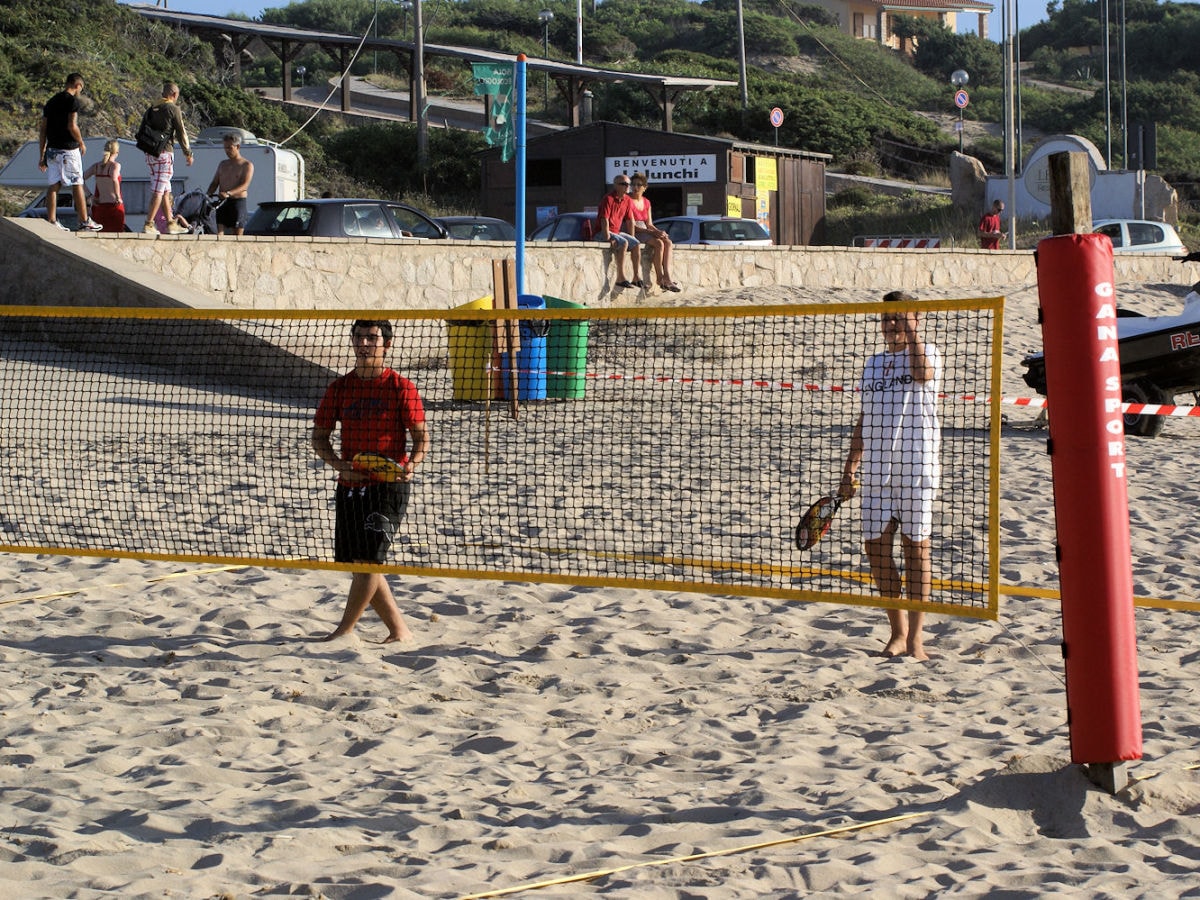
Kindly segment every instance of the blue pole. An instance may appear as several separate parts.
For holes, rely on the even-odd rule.
[[[526,146],[526,56],[520,53],[517,58],[515,73],[516,100],[514,105],[516,150],[515,159],[515,176],[516,188],[514,226],[516,233],[515,258],[515,273],[518,296],[525,293],[525,247]]]

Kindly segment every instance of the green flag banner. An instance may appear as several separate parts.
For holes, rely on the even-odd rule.
[[[515,153],[516,141],[513,106],[514,100],[515,63],[472,63],[475,95],[491,97],[484,134],[489,146],[501,146],[501,158],[503,162],[509,161]]]

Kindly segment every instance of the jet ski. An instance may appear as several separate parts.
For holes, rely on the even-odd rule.
[[[1196,282],[1185,297],[1182,312],[1172,316],[1147,316],[1125,309],[1118,309],[1118,348],[1122,378],[1123,400],[1128,403],[1172,405],[1177,394],[1192,394],[1200,405],[1200,282]],[[1125,434],[1154,437],[1162,431],[1165,421],[1164,416],[1124,413]],[[1043,352],[1029,354],[1021,363],[1026,367],[1023,380],[1040,395],[1046,395],[1046,375]],[[1200,262],[1200,252],[1193,252],[1176,260]]]

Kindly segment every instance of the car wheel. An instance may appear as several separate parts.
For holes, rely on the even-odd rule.
[[[1123,401],[1129,403],[1152,404],[1168,404],[1174,399],[1149,382],[1131,382],[1123,385]],[[1163,429],[1165,422],[1165,416],[1151,415],[1124,413],[1123,418],[1125,434],[1151,438],[1157,437]]]

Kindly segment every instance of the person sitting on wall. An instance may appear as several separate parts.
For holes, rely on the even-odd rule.
[[[635,274],[640,271],[640,244],[635,235],[629,195],[631,180],[628,175],[618,174],[613,181],[613,189],[604,196],[599,205],[596,223],[596,240],[608,243],[613,251],[617,269],[617,288],[643,288],[640,278],[631,281],[627,279],[625,265],[627,251],[631,256]]]

